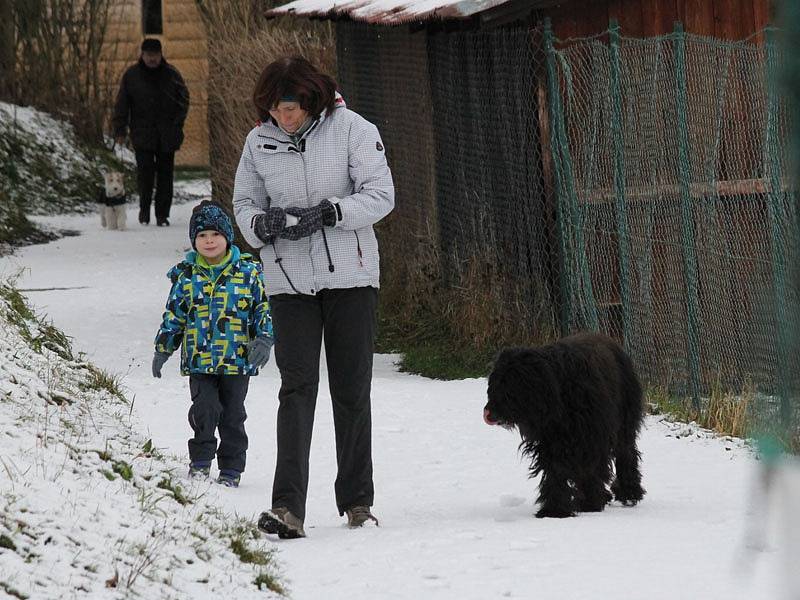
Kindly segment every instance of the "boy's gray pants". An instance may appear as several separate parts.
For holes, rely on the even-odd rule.
[[[272,508],[286,507],[300,519],[304,519],[309,475],[309,456],[318,386],[321,345],[324,338],[329,386],[332,399],[338,470],[335,486],[336,501],[340,514],[352,506],[361,505],[372,506],[374,494],[371,449],[371,416],[370,395],[376,323],[377,289],[370,287],[322,290],[316,295],[282,294],[269,297],[275,340],[275,359],[281,375],[277,424],[277,461],[272,494]]]
[[[216,454],[218,468],[240,472],[244,472],[248,442],[244,424],[247,416],[244,405],[249,383],[249,375],[232,375],[190,374],[189,381],[192,403],[187,417],[195,436],[188,441],[190,462],[212,462]],[[220,443],[218,448],[214,430],[219,430]]]

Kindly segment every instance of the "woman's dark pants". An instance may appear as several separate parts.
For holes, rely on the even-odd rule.
[[[335,486],[336,503],[340,513],[355,505],[372,506],[374,494],[371,449],[371,416],[370,395],[374,347],[377,289],[370,287],[322,290],[316,295],[282,294],[269,297],[276,342],[275,357],[281,376],[277,425],[277,459],[272,498],[272,508],[286,507],[300,519],[304,519],[309,475],[309,456],[318,386],[321,346],[324,339],[329,386],[332,399],[338,470]]]

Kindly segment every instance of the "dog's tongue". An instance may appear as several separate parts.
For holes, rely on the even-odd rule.
[[[488,409],[484,409],[484,412],[483,417],[486,424],[490,425],[494,425],[497,423],[494,421],[492,421],[490,412]]]

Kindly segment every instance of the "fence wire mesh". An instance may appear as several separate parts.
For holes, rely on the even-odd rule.
[[[685,34],[678,27],[673,35],[645,40],[624,38],[613,28],[607,36],[561,43],[545,33],[550,79],[550,105],[554,131],[552,147],[562,241],[562,285],[566,301],[562,314],[570,328],[606,329],[624,340],[646,381],[698,399],[715,386],[738,391],[749,385],[783,400],[783,411],[789,410],[789,390],[794,388],[798,346],[791,327],[798,316],[798,279],[793,268],[798,256],[796,193],[788,181],[789,120],[786,103],[775,82],[782,55],[768,31],[766,44],[724,42]]]
[[[727,42],[685,34],[679,26],[671,36],[629,40],[615,28],[592,38],[559,41],[549,31],[520,25],[487,31],[409,31],[341,21],[337,26],[339,81],[348,103],[381,128],[397,185],[397,210],[382,227],[384,305],[393,320],[409,319],[408,328],[425,329],[416,319],[422,305],[465,343],[485,347],[537,342],[579,329],[601,330],[625,342],[646,384],[699,402],[716,388],[735,393],[754,389],[767,408],[795,422],[798,350],[798,215],[788,156],[790,110],[775,76],[785,58],[768,30],[754,40]]]
[[[529,29],[522,27],[491,31],[411,32],[404,28],[376,28],[360,23],[342,22],[337,25],[339,83],[349,105],[380,126],[396,185],[396,210],[381,227],[383,305],[394,321],[420,317],[419,305],[465,344],[485,349],[513,341],[532,341],[553,337],[552,271],[541,167],[538,119],[538,71],[543,72],[543,54],[535,52]],[[424,328],[428,324],[416,321],[407,327]]]

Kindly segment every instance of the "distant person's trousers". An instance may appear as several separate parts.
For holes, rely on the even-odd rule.
[[[150,211],[155,185],[155,216],[157,220],[163,220],[169,217],[173,194],[174,161],[175,153],[171,152],[166,153],[135,150],[135,155],[137,166],[137,183],[140,200],[140,217],[146,217],[146,223],[150,218]]]
[[[329,385],[332,401],[338,471],[335,483],[335,498],[340,515],[354,505],[372,506],[374,495],[371,444],[371,405],[370,396],[376,323],[377,289],[370,287],[322,290],[316,295],[282,294],[269,297],[275,340],[275,359],[281,375],[277,424],[277,461],[272,493],[272,508],[285,507],[304,520],[309,476],[309,457],[318,387],[321,346],[324,339]]]
[[[222,375],[190,374],[189,381],[192,403],[188,415],[188,419],[195,436],[188,440],[190,462],[212,462],[216,455],[218,468],[242,472],[245,468],[248,440],[244,425],[247,416],[244,405],[249,383],[249,375]],[[214,433],[219,430],[219,447]]]

